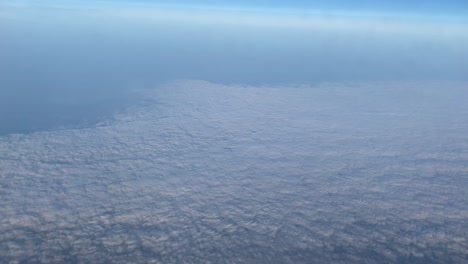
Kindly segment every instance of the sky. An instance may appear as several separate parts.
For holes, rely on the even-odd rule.
[[[461,0],[435,1],[433,0],[426,1],[418,0],[413,1],[395,0],[396,1],[384,0],[379,1],[363,0],[350,1],[342,0],[331,0],[327,1],[323,0],[308,1],[292,0],[294,1],[271,0],[255,0],[251,1],[245,0],[232,1],[228,0],[196,0],[194,1],[180,0],[169,1],[165,0],[139,0],[135,1],[121,0],[103,0],[94,2],[121,3],[128,3],[134,5],[140,4],[169,5],[183,5],[195,7],[213,7],[257,9],[268,10],[310,10],[333,11],[356,12],[371,14],[403,14],[417,16],[442,16],[463,19],[467,17],[468,11],[468,2]]]
[[[204,80],[218,83],[279,85],[284,84],[307,84],[327,81],[424,80],[466,80],[468,76],[468,23],[461,14],[467,10],[464,1],[413,1],[409,4],[402,1],[345,1],[249,1],[161,1],[103,1],[0,1],[0,72],[0,100],[2,120],[11,127],[40,123],[48,118],[34,118],[34,112],[50,117],[51,126],[77,119],[93,123],[97,116],[106,116],[133,98],[133,91],[156,86],[160,83],[180,79]],[[6,129],[14,132],[24,129]]]
[[[175,3],[195,5],[199,4],[204,5],[244,6],[272,7],[293,8],[327,8],[350,9],[356,9],[379,10],[387,11],[392,10],[400,11],[441,12],[466,12],[468,8],[468,2],[461,0],[450,0],[444,1],[430,0],[426,1],[420,0],[409,1],[399,0],[383,0],[379,1],[365,0],[356,0],[352,1],[346,0],[317,0],[313,1],[307,0],[293,0],[289,1],[279,0],[254,0],[250,1],[246,0],[239,0],[235,1],[231,0],[196,0],[192,1],[182,0],[167,1],[161,0],[138,0],[130,2],[163,3]],[[126,2],[126,0],[103,0],[110,2]]]

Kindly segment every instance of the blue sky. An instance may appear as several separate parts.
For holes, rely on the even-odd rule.
[[[313,1],[307,0],[239,0],[235,1],[229,0],[170,0],[139,0],[135,1],[121,0],[103,0],[107,2],[138,2],[153,3],[176,4],[199,5],[230,6],[278,8],[335,9],[343,10],[366,11],[391,12],[397,12],[445,14],[455,14],[460,15],[468,13],[468,1],[464,0],[447,0],[443,1],[427,0],[414,0],[410,1],[406,0],[359,0],[355,1],[345,0],[317,0]]]
[[[231,7],[262,8],[285,9],[313,9],[342,10],[368,12],[414,13],[419,14],[438,14],[458,16],[464,16],[468,15],[468,1],[464,0],[446,0],[442,1],[438,0],[378,0],[316,0],[217,0],[118,0],[96,0],[74,1],[69,1],[51,0],[54,2],[65,3],[76,2],[82,3],[87,2],[126,3],[135,4],[143,3],[173,5],[206,6]],[[36,4],[46,3],[51,1],[26,1],[22,0],[10,1],[6,1],[0,0],[0,3],[25,2],[30,2]]]

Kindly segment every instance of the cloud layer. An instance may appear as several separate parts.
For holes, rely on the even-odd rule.
[[[462,263],[468,253],[467,230],[468,208],[466,203],[468,147],[468,109],[464,101],[467,83],[332,83],[309,87],[252,87],[219,85],[201,81],[181,81],[147,93],[146,102],[93,127],[0,137],[0,257],[4,262],[38,261],[48,263],[110,261],[116,263],[140,262],[171,263],[213,262],[218,263],[391,263]]]

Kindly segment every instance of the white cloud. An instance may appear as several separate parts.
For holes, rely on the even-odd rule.
[[[371,263],[432,256],[428,252],[435,252],[441,262],[458,262],[466,253],[464,227],[468,218],[465,199],[467,150],[466,83],[383,83],[325,84],[309,87],[250,87],[219,85],[201,81],[180,81],[147,93],[154,103],[131,108],[108,122],[94,127],[0,137],[0,257],[9,261],[77,261],[146,262],[151,259],[166,263],[205,260],[216,262],[282,260],[307,261],[313,255],[319,262],[362,260]],[[368,247],[378,254],[368,254]]]

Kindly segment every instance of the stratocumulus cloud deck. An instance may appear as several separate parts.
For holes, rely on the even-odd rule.
[[[83,263],[98,262],[129,263],[381,263],[463,263],[468,253],[468,206],[465,199],[468,186],[468,105],[464,103],[467,83],[423,83],[409,82],[377,83],[333,83],[307,87],[250,87],[219,85],[201,81],[182,81],[148,92],[146,104],[130,108],[113,119],[85,129],[70,129],[0,137],[0,258],[6,262]]]

